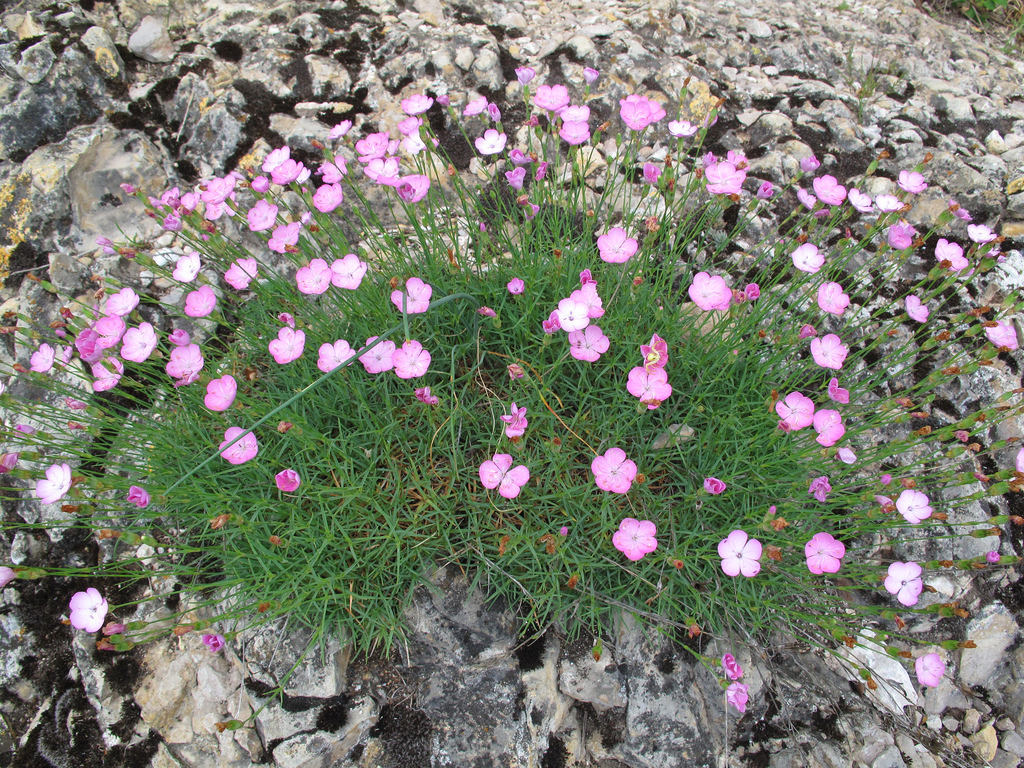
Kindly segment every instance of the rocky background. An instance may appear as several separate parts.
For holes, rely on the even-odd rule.
[[[61,305],[32,278],[49,279],[65,297],[86,297],[102,274],[138,282],[131,263],[96,249],[96,236],[160,235],[117,187],[127,181],[153,193],[235,168],[283,141],[304,152],[341,118],[367,130],[396,123],[399,98],[417,92],[484,95],[503,106],[518,103],[513,68],[529,63],[546,82],[581,83],[583,65],[599,68],[609,101],[639,89],[659,99],[671,115],[725,99],[724,113],[710,136],[712,150],[745,149],[758,177],[782,183],[795,171],[796,158],[813,151],[842,182],[887,149],[874,193],[930,152],[929,188],[911,214],[913,224],[927,223],[953,197],[1006,238],[1006,258],[990,295],[1024,286],[1024,168],[1024,65],[962,19],[932,19],[908,0],[648,2],[616,0],[485,0],[469,5],[427,0],[279,0],[275,2],[82,0],[76,4],[24,0],[2,12],[0,35],[0,271],[5,277],[0,310],[50,322]],[[662,768],[700,766],[931,768],[938,765],[1015,767],[1024,759],[1024,648],[1019,647],[1024,591],[1018,571],[1002,570],[930,580],[944,600],[958,600],[969,618],[917,628],[926,637],[971,637],[978,647],[946,654],[953,680],[922,693],[900,664],[879,655],[864,661],[891,682],[869,692],[797,638],[782,638],[741,659],[752,687],[747,715],[727,712],[721,690],[683,645],[716,655],[726,650],[703,638],[648,636],[625,621],[595,655],[593,637],[570,641],[555,632],[521,642],[516,617],[471,592],[460,574],[440,570],[409,611],[410,641],[390,658],[352,659],[342,646],[308,649],[308,637],[281,626],[244,634],[215,656],[192,634],[123,654],[103,653],[59,621],[76,586],[60,580],[18,581],[0,594],[0,766],[158,768],[268,765],[292,768],[397,766]],[[0,560],[55,566],[88,562],[96,547],[86,536],[37,534],[0,538]],[[23,494],[2,499],[5,520],[37,520],[42,513]],[[986,386],[1001,392],[1021,385],[1020,370],[1011,359]],[[255,712],[254,727],[218,732],[216,723]],[[0,342],[4,364],[28,357],[7,335]],[[1023,554],[1020,532],[1003,540],[1003,554]],[[678,105],[680,87],[690,77],[689,103]]]

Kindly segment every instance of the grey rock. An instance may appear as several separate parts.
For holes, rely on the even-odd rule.
[[[927,687],[924,692],[924,711],[929,714],[942,714],[947,708],[962,709],[967,707],[969,703],[965,695],[951,682],[949,678],[944,676],[937,687]]]
[[[332,58],[311,54],[304,57],[311,78],[312,94],[315,99],[327,101],[346,98],[349,94],[351,89],[351,77],[347,69]]]
[[[128,48],[135,55],[147,61],[154,63],[165,63],[174,59],[175,50],[162,19],[154,16],[144,16],[128,40]]]
[[[1005,750],[1012,753],[1018,757],[1024,758],[1024,738],[1016,731],[1007,731],[1002,736],[1000,740],[1000,746]]]
[[[902,758],[900,751],[896,746],[889,746],[877,757],[871,762],[871,768],[906,768],[906,764]]]
[[[981,720],[981,713],[972,707],[967,710],[964,715],[961,727],[961,731],[967,735],[971,735],[977,732],[979,728]]]
[[[623,707],[628,703],[622,679],[616,668],[613,655],[610,651],[603,654],[600,660],[595,660],[590,652],[585,651],[570,657],[563,658],[559,665],[559,690],[576,700],[592,704],[599,712],[610,708]]]
[[[980,685],[986,687],[993,686],[995,673],[1004,660],[1003,653],[1017,637],[1017,626],[1010,612],[1000,603],[992,603],[984,608],[969,623],[966,636],[975,643],[976,648],[963,648],[959,665],[961,682],[969,686]]]
[[[760,116],[750,127],[750,139],[754,144],[763,146],[780,139],[794,137],[793,121],[785,114],[780,112],[769,112]]]
[[[18,75],[28,83],[36,84],[42,81],[49,73],[51,68],[56,60],[52,47],[48,39],[44,39],[39,42],[30,46],[20,53],[20,57],[14,68]]]
[[[187,122],[183,136],[189,136],[182,149],[184,156],[192,161],[201,171],[202,175],[220,174],[227,170],[227,162],[238,150],[243,138],[243,124],[232,109],[222,103],[217,103],[204,110],[197,120]]]
[[[767,39],[773,37],[773,30],[768,24],[758,19],[752,19],[747,22],[746,27],[747,31],[753,38],[760,39]]]
[[[423,18],[429,24],[436,27],[441,27],[445,22],[445,15],[443,5],[439,0],[414,0],[414,8]]]
[[[92,55],[96,65],[108,80],[119,80],[123,78],[125,73],[124,64],[114,42],[106,30],[99,26],[92,26],[87,29],[81,38],[82,44]]]
[[[1015,755],[1005,751],[997,749],[995,756],[988,763],[991,768],[1017,768],[1020,764],[1020,759]]]

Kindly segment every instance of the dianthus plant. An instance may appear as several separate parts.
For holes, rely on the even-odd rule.
[[[910,612],[952,615],[959,607],[924,588],[942,568],[981,569],[1016,561],[999,543],[1013,522],[1006,501],[1020,491],[1022,458],[994,427],[1020,412],[1014,396],[952,407],[957,388],[987,388],[1000,369],[1017,365],[1016,296],[975,303],[973,285],[997,265],[999,242],[953,203],[925,233],[905,220],[927,170],[875,197],[860,190],[868,176],[838,180],[810,163],[782,189],[756,178],[742,153],[707,151],[708,125],[670,119],[668,104],[633,93],[614,104],[574,104],[568,88],[555,84],[524,91],[516,126],[502,124],[499,107],[469,98],[466,109],[420,94],[405,100],[406,119],[377,133],[341,125],[322,137],[323,157],[282,146],[225,176],[141,198],[164,233],[154,241],[104,246],[150,280],[112,286],[47,329],[20,318],[23,359],[7,385],[6,481],[52,513],[38,525],[86,527],[104,543],[84,570],[101,587],[167,576],[189,598],[163,624],[138,621],[134,602],[155,591],[120,591],[101,606],[120,622],[99,642],[119,649],[169,630],[222,633],[282,615],[367,648],[399,639],[411,593],[442,565],[456,566],[521,614],[526,628],[551,625],[599,632],[623,609],[673,631],[759,638],[777,629],[826,643],[855,640],[867,622],[897,645]],[[22,579],[47,573],[27,560],[13,570]],[[23,394],[41,387],[50,394],[35,403]]]

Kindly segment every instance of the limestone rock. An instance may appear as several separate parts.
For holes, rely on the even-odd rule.
[[[1014,641],[1017,634],[1017,625],[1009,611],[1000,603],[993,603],[985,608],[972,619],[968,626],[966,636],[976,644],[975,648],[962,649],[959,667],[961,680],[965,685],[990,687],[993,682],[993,675],[1003,661],[1003,653]]]
[[[147,61],[154,63],[163,63],[171,61],[174,57],[175,50],[162,19],[155,16],[144,16],[128,41],[128,48],[135,55]]]

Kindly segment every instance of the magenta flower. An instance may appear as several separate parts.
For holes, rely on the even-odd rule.
[[[415,390],[415,397],[422,402],[428,405],[435,406],[439,404],[439,398],[436,396],[431,394],[431,387],[423,387]]]
[[[818,501],[824,503],[827,499],[828,495],[832,490],[828,477],[823,475],[815,478],[811,481],[807,492]]]
[[[742,668],[731,653],[725,653],[721,659],[721,663],[724,675],[731,680],[739,680],[743,674]]]
[[[591,135],[588,123],[584,121],[563,121],[559,131],[559,135],[565,142],[571,146],[576,146],[584,143],[590,139]]]
[[[855,188],[851,188],[848,193],[848,199],[852,206],[860,213],[865,214],[872,212],[874,206],[870,196]]]
[[[738,168],[732,163],[725,161],[713,164],[705,169],[705,176],[707,180],[707,189],[710,194],[739,195],[742,190],[742,185],[746,177],[746,171]]]
[[[253,207],[248,210],[246,217],[249,229],[254,232],[264,231],[271,228],[275,224],[279,210],[277,206],[267,200],[259,199]]]
[[[821,338],[814,338],[811,342],[811,354],[816,364],[822,367],[840,371],[850,349],[845,346],[837,335],[830,333]]]
[[[803,324],[797,336],[801,339],[813,337],[817,336],[817,332],[814,327],[808,324]]]
[[[183,386],[191,383],[196,380],[205,363],[199,346],[194,343],[176,347],[171,352],[165,369],[168,375],[177,380],[176,386]]]
[[[1016,330],[1012,322],[1008,320],[995,321],[995,326],[986,326],[984,330],[987,338],[995,347],[1004,348],[1011,351],[1017,349],[1019,345]]]
[[[131,287],[125,287],[108,297],[106,303],[106,313],[110,315],[125,316],[129,315],[139,303],[139,297]]]
[[[727,487],[725,482],[713,476],[709,476],[704,479],[703,484],[704,490],[711,495],[719,495],[725,491]]]
[[[135,485],[131,485],[127,497],[128,502],[133,504],[140,509],[148,507],[150,503],[150,494],[144,489]]]
[[[482,316],[492,318],[497,316],[497,313],[491,308],[487,306],[482,306],[477,309],[477,313]]]
[[[424,198],[429,190],[430,186],[430,178],[421,174],[410,174],[400,177],[399,182],[396,186],[396,192],[403,201],[410,204],[418,202]]]
[[[493,459],[484,461],[479,469],[479,478],[484,487],[488,489],[498,489],[499,494],[506,499],[513,499],[518,496],[523,485],[527,483],[530,477],[529,469],[525,465],[512,466],[513,460],[510,454],[494,454]]]
[[[620,116],[630,130],[639,131],[664,118],[666,114],[662,106],[658,103],[638,94],[632,94],[620,100]]]
[[[500,419],[506,424],[505,429],[506,436],[510,438],[517,438],[523,436],[528,425],[528,421],[526,417],[527,410],[526,407],[519,408],[515,402],[512,402],[510,408],[510,414],[501,414]]]
[[[559,318],[558,309],[551,311],[547,320],[542,321],[542,327],[545,334],[552,334],[562,329]]]
[[[296,490],[302,482],[298,472],[291,468],[286,468],[275,475],[275,482],[278,489],[283,492],[292,492]]]
[[[902,221],[890,226],[887,231],[887,241],[892,248],[898,250],[903,250],[911,247],[914,238],[917,232],[908,222]]]
[[[744,684],[737,682],[733,682],[726,688],[726,695],[727,703],[732,706],[741,713],[745,713],[746,708],[748,701],[748,687]]]
[[[718,310],[727,310],[732,300],[732,293],[722,276],[712,276],[702,271],[693,276],[693,280],[688,290],[691,300],[701,309],[705,311]]]
[[[495,129],[491,128],[486,130],[482,136],[477,138],[474,143],[478,151],[484,155],[490,155],[500,153],[505,147],[507,140],[506,134],[502,133]]]
[[[509,293],[513,295],[520,295],[524,292],[525,284],[521,278],[514,278],[507,283],[506,287]]]
[[[92,385],[94,392],[108,391],[117,385],[124,372],[124,367],[122,361],[115,357],[111,357],[99,361],[91,366],[91,371],[94,378]]]
[[[946,665],[937,653],[929,653],[919,657],[915,661],[915,672],[919,683],[924,686],[931,687],[937,687],[940,683],[946,669]]]
[[[41,373],[47,373],[52,369],[56,356],[56,352],[50,344],[42,343],[30,357],[30,370]]]
[[[92,328],[85,328],[80,331],[75,340],[75,348],[84,363],[92,364],[98,362],[102,356],[103,350],[99,345],[100,335]]]
[[[831,447],[843,437],[845,430],[840,413],[831,409],[820,409],[815,412],[813,419],[813,426],[818,435],[816,442],[825,447]]]
[[[667,365],[668,353],[667,342],[655,333],[648,344],[642,344],[640,349],[644,362],[644,368],[649,371],[656,369],[663,368]]]
[[[733,531],[724,539],[718,543],[718,554],[722,558],[721,567],[724,573],[732,578],[741,574],[748,578],[756,576],[761,569],[760,560],[762,553],[762,543],[756,539],[750,539],[745,531],[738,529]]]
[[[228,373],[219,378],[212,379],[207,385],[206,394],[204,398],[204,404],[210,411],[221,412],[226,410],[233,404],[237,391],[237,383],[233,376]]]
[[[302,226],[301,222],[294,222],[277,226],[274,230],[268,242],[268,247],[275,252],[283,254],[287,252],[290,247],[294,247],[298,241],[299,234]]]
[[[111,348],[117,345],[121,340],[126,329],[126,323],[121,317],[115,316],[105,316],[96,321],[94,328],[99,337],[95,340],[95,345],[99,350],[103,350]]]
[[[305,338],[304,332],[286,326],[279,329],[277,338],[269,342],[268,348],[275,361],[279,364],[287,364],[299,358],[302,354],[304,348]]]
[[[804,243],[796,248],[791,255],[792,261],[795,267],[801,271],[812,274],[818,272],[824,263],[825,257],[813,243]]]
[[[405,311],[408,315],[422,313],[427,311],[432,293],[432,287],[416,276],[406,280],[405,291],[396,290],[391,293],[391,301],[399,311],[403,311],[403,298],[404,296]]]
[[[648,162],[644,164],[642,169],[644,181],[651,186],[656,185],[661,175],[661,169],[656,164]]]
[[[522,190],[523,188],[526,174],[526,168],[521,166],[509,171],[505,172],[505,176],[510,187],[516,190]]]
[[[319,353],[317,365],[318,369],[326,373],[342,365],[357,354],[352,348],[347,341],[340,339],[331,344],[326,342],[320,346],[318,352]]]
[[[533,99],[533,104],[539,108],[554,113],[558,112],[565,107],[569,105],[569,96],[567,88],[563,85],[540,85]]]
[[[258,274],[258,265],[255,259],[251,258],[244,258],[233,261],[224,275],[225,281],[235,289],[240,291],[248,288],[252,280]]]
[[[843,290],[840,284],[836,282],[826,282],[819,286],[817,294],[817,302],[819,307],[825,312],[841,316],[850,304],[850,297]]]
[[[805,545],[805,555],[807,568],[812,574],[819,575],[838,572],[841,566],[841,560],[845,554],[845,545],[830,534],[823,532],[818,532]]]
[[[668,382],[668,375],[664,368],[655,368],[650,370],[640,365],[630,370],[627,381],[627,391],[638,399],[650,410],[655,409],[672,394],[673,388]]]
[[[829,398],[838,403],[843,404],[849,403],[850,399],[850,395],[849,390],[840,387],[837,377],[830,378],[828,385],[828,394]]]
[[[331,282],[335,287],[353,290],[357,289],[360,285],[368,267],[367,263],[362,261],[352,252],[339,259],[335,260],[330,266],[332,275]]]
[[[648,520],[638,520],[627,516],[620,523],[619,529],[613,534],[612,541],[614,547],[625,555],[630,561],[637,561],[641,559],[647,554],[656,550],[658,544],[656,538],[656,527],[654,523]]]
[[[842,185],[831,175],[824,175],[814,179],[812,183],[815,195],[823,203],[832,206],[837,206],[842,204],[847,196],[847,189]]]
[[[168,341],[175,346],[185,346],[191,343],[191,338],[189,333],[182,329],[173,329],[168,335]]]
[[[75,593],[72,597],[69,604],[70,612],[70,622],[73,627],[90,633],[99,631],[103,625],[108,609],[108,602],[104,599],[96,588],[91,587],[84,591]]]
[[[16,467],[20,454],[17,452],[7,452],[0,455],[0,475],[8,473]]]
[[[202,635],[202,641],[211,653],[219,652],[224,646],[226,641],[222,635],[213,633],[207,633]]]
[[[237,426],[231,426],[224,432],[224,439],[219,446],[222,457],[232,464],[237,465],[245,463],[256,456],[259,448],[257,439],[251,431],[247,432]],[[228,444],[240,437],[242,437],[229,446]]]
[[[969,262],[963,254],[963,248],[955,242],[951,242],[941,237],[936,244],[934,254],[936,259],[941,262],[946,261],[950,262],[949,271],[961,271],[969,266]]]
[[[974,243],[981,245],[989,243],[993,241],[998,237],[995,232],[985,225],[979,224],[970,224],[967,226],[968,236]]]
[[[625,452],[616,446],[607,450],[604,455],[597,456],[592,460],[591,469],[598,487],[605,491],[623,494],[628,492],[638,471],[635,463],[627,458]]]
[[[184,310],[185,314],[191,317],[205,317],[212,313],[216,306],[217,300],[215,293],[210,285],[203,285],[199,289],[189,292],[186,296]]]
[[[628,236],[625,230],[620,227],[613,227],[597,238],[600,259],[608,263],[625,263],[638,249],[638,241]]]
[[[39,501],[45,504],[54,503],[64,497],[70,489],[72,481],[72,476],[69,463],[52,464],[46,471],[45,478],[36,481],[35,494]]]
[[[884,587],[890,594],[895,595],[899,602],[908,607],[916,604],[923,589],[923,581],[921,577],[922,570],[920,565],[915,562],[905,562],[897,561],[890,564],[884,583]]]
[[[305,266],[298,269],[295,278],[299,291],[308,295],[319,295],[325,293],[332,283],[333,273],[331,268],[324,259],[314,258]]]
[[[815,406],[812,400],[799,392],[795,391],[790,393],[782,400],[775,404],[775,409],[785,430],[797,431],[812,424]]]
[[[591,324],[582,330],[572,331],[567,334],[570,345],[570,355],[577,360],[588,362],[595,362],[609,349],[610,343],[609,339],[598,326]]]
[[[898,175],[898,185],[905,191],[914,194],[919,194],[925,190],[928,186],[924,179],[923,175],[915,171],[901,170]]]
[[[898,512],[911,524],[917,524],[930,517],[933,511],[930,505],[930,499],[925,493],[912,489],[904,489],[894,504]]]
[[[264,175],[258,175],[252,179],[250,185],[253,191],[262,194],[264,194],[270,190],[270,179]]]
[[[385,340],[371,349],[361,354],[358,358],[368,373],[375,374],[390,371],[394,367],[393,356],[397,346],[393,341]],[[377,335],[367,338],[366,345],[368,346],[377,340]]]
[[[1001,560],[1001,556],[998,550],[993,550],[986,553],[985,558],[987,563],[992,565],[999,564]]]
[[[425,374],[431,362],[431,357],[429,352],[423,348],[421,343],[415,340],[407,340],[393,352],[392,359],[394,371],[399,378],[406,379],[417,378]]]

